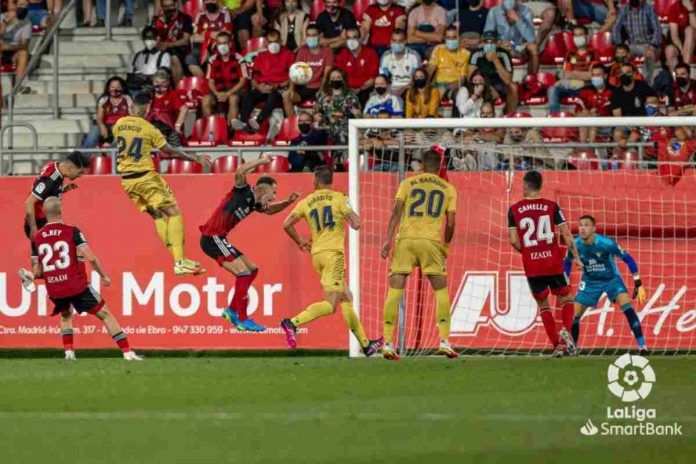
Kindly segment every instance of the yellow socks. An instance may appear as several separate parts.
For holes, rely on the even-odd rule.
[[[403,295],[404,291],[403,289],[399,289],[389,288],[388,291],[384,307],[383,331],[384,343],[390,345],[393,341],[394,327],[396,320],[398,311],[399,303]]]
[[[329,315],[333,313],[333,306],[327,301],[323,301],[312,304],[299,314],[291,319],[291,321],[295,327],[299,327],[321,317]]]
[[[350,330],[355,336],[363,348],[368,347],[369,341],[366,335],[363,327],[354,309],[352,302],[342,302],[341,307],[343,316]]]
[[[449,296],[447,287],[434,292],[436,304],[436,312],[437,324],[439,331],[440,340],[448,341],[450,330],[451,320]]]
[[[168,249],[170,246],[168,239],[168,220],[166,216],[162,217],[154,220],[157,233],[160,239],[164,244]]]
[[[182,215],[174,216],[169,218],[167,229],[167,235],[168,241],[171,246],[171,251],[174,257],[175,261],[180,261],[184,259],[184,225]]]

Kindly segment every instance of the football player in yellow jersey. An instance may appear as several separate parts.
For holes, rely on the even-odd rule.
[[[280,324],[287,337],[288,345],[292,348],[296,348],[296,331],[298,327],[318,318],[333,314],[339,305],[348,326],[359,342],[365,355],[369,357],[380,349],[383,340],[368,340],[362,325],[353,307],[352,298],[345,281],[345,260],[344,249],[346,220],[352,228],[357,230],[360,225],[360,218],[350,207],[347,197],[342,193],[331,189],[333,181],[333,172],[328,166],[319,166],[314,171],[314,192],[298,204],[285,221],[284,228],[293,241],[305,252],[311,252],[314,269],[319,274],[324,293],[324,300],[311,304],[303,311],[291,319],[283,319]],[[311,231],[311,239],[299,236],[294,226],[303,219],[307,221]]]
[[[393,347],[393,332],[399,304],[403,294],[407,278],[415,266],[419,266],[432,285],[436,302],[436,315],[440,341],[438,353],[454,359],[458,355],[451,347],[448,340],[450,331],[450,306],[446,275],[446,258],[449,246],[454,234],[457,205],[457,193],[453,186],[437,175],[441,162],[439,154],[429,150],[423,154],[423,166],[424,172],[404,180],[399,187],[388,226],[387,240],[382,249],[381,256],[385,259],[389,256],[397,229],[398,233],[390,269],[389,287],[384,309],[384,347],[381,352],[386,359],[397,360],[398,356]],[[442,238],[443,219],[445,223],[444,242]]]
[[[206,165],[210,164],[209,157],[191,156],[168,144],[163,134],[145,119],[151,102],[151,95],[145,92],[141,92],[134,97],[133,114],[119,119],[113,127],[113,136],[118,149],[117,162],[117,169],[122,179],[122,184],[126,193],[142,212],[146,212],[154,219],[157,232],[162,241],[170,250],[174,258],[174,271],[176,275],[197,274],[204,272],[198,263],[185,258],[184,249],[184,229],[183,218],[174,196],[169,186],[156,170],[152,157],[152,149],[158,149],[161,156],[194,161]]]

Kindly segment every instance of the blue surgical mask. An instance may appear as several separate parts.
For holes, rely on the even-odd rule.
[[[319,38],[317,37],[307,37],[306,42],[307,47],[310,48],[317,48],[319,45]]]
[[[604,85],[604,78],[602,77],[591,77],[591,84],[597,89],[598,89]]]
[[[649,116],[654,116],[658,114],[658,107],[655,105],[646,105],[645,109],[646,111],[646,115]]]
[[[515,8],[516,3],[515,0],[504,0],[503,5],[504,9],[511,9]]]
[[[391,46],[391,50],[395,53],[402,53],[405,49],[405,45],[400,43],[392,43]]]
[[[496,45],[492,43],[487,43],[483,45],[483,49],[484,53],[487,53],[496,51]]]
[[[446,39],[445,42],[446,48],[451,51],[455,51],[458,49],[459,45],[459,41],[456,39]]]

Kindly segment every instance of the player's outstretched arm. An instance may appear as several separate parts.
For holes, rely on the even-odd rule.
[[[78,249],[79,254],[87,260],[97,272],[101,276],[102,282],[105,286],[110,286],[110,278],[106,274],[101,265],[96,255],[87,244],[82,244]]]
[[[359,215],[352,210],[346,214],[346,219],[348,222],[350,227],[355,230],[359,230],[361,223],[361,219]]]
[[[160,153],[160,157],[165,158],[175,158],[200,163],[205,168],[209,168],[211,165],[211,160],[210,156],[206,155],[202,155],[188,154],[182,150],[176,147],[171,146],[167,143],[159,149]],[[161,154],[165,154],[167,156],[162,156]]]
[[[290,237],[298,246],[301,250],[307,252],[311,252],[311,240],[299,236],[296,230],[295,225],[302,219],[295,214],[291,213],[284,222],[284,230]]]
[[[287,200],[282,201],[271,204],[269,204],[267,208],[263,211],[265,214],[270,215],[276,214],[282,211],[296,201],[302,194],[298,192],[293,192]]]
[[[397,229],[402,217],[404,208],[404,201],[397,199],[395,201],[388,225],[386,242],[382,245],[381,255],[384,260],[389,256]]]
[[[243,163],[238,167],[235,173],[235,187],[241,187],[247,185],[246,174],[252,171],[257,167],[262,165],[269,164],[274,158],[274,156],[265,154],[267,155],[263,155],[257,159]]]
[[[573,257],[574,262],[579,269],[583,269],[584,266],[581,260],[574,238],[570,229],[566,223],[564,223],[559,225],[559,228],[564,241]]]

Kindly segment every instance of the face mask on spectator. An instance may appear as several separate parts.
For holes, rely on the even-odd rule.
[[[633,80],[633,76],[630,74],[622,74],[620,77],[620,81],[623,86],[628,86],[632,84]]]
[[[422,78],[414,78],[414,80],[413,80],[415,88],[420,89],[424,88],[426,85],[426,79]]]
[[[145,39],[144,42],[145,48],[148,50],[153,50],[156,46],[157,43],[156,40],[152,39]]]
[[[122,95],[123,91],[122,89],[110,89],[109,91],[109,95],[112,97],[118,97]]]
[[[515,0],[504,0],[503,5],[504,9],[508,10],[509,9],[514,9],[516,4]]]
[[[299,123],[298,126],[299,131],[303,134],[308,134],[311,130],[311,123],[302,122],[304,123]]]
[[[335,15],[339,9],[335,6],[328,7],[327,5],[326,10],[330,15]]]
[[[629,5],[633,8],[637,8],[640,6],[641,2],[641,0],[629,0]]]
[[[346,42],[347,47],[350,51],[354,51],[358,49],[360,44],[358,39],[348,39]]]
[[[445,42],[446,48],[451,51],[456,51],[459,47],[459,41],[456,39],[446,39]]]
[[[657,105],[646,105],[646,115],[649,116],[654,116],[658,114],[658,109]]]
[[[228,43],[220,43],[222,44],[217,44],[217,49],[219,53],[223,56],[227,56],[228,55],[230,51],[230,47]]]
[[[319,45],[319,38],[317,37],[307,37],[306,42],[307,47],[310,48],[317,48]]]
[[[330,83],[331,87],[336,90],[342,89],[343,87],[343,80],[331,80]]]
[[[495,44],[491,43],[485,43],[483,46],[483,50],[486,54],[491,52],[495,52],[497,47],[496,46]]]
[[[160,84],[162,85],[155,85],[154,87],[155,93],[161,95],[167,92],[168,88],[168,85],[164,84]]]
[[[378,4],[382,6],[385,6],[389,4],[390,0],[378,0]]]
[[[585,36],[584,35],[582,36],[574,36],[573,39],[574,43],[577,48],[583,48],[586,46],[587,40]]]
[[[218,12],[219,8],[218,4],[216,3],[206,3],[205,6],[206,12],[213,14]]]
[[[401,43],[391,43],[391,50],[395,53],[402,53],[405,49],[405,45]]]
[[[28,13],[28,9],[25,7],[17,7],[15,11],[16,16],[18,20],[22,21],[23,20],[27,17]]]
[[[604,84],[604,78],[602,77],[597,77],[591,77],[591,82],[594,87],[598,89],[602,87]]]
[[[688,86],[689,82],[689,79],[684,77],[677,77],[675,80],[678,86],[683,88]]]
[[[281,48],[281,47],[280,43],[276,42],[273,42],[268,44],[268,51],[272,54],[277,54],[280,52]]]
[[[622,63],[627,61],[627,56],[614,56],[614,61],[618,63]]]
[[[481,0],[470,0],[469,2],[469,6],[472,8],[476,8],[480,6],[481,2]]]
[[[387,88],[385,87],[375,87],[375,92],[379,95],[385,95],[387,91]]]

